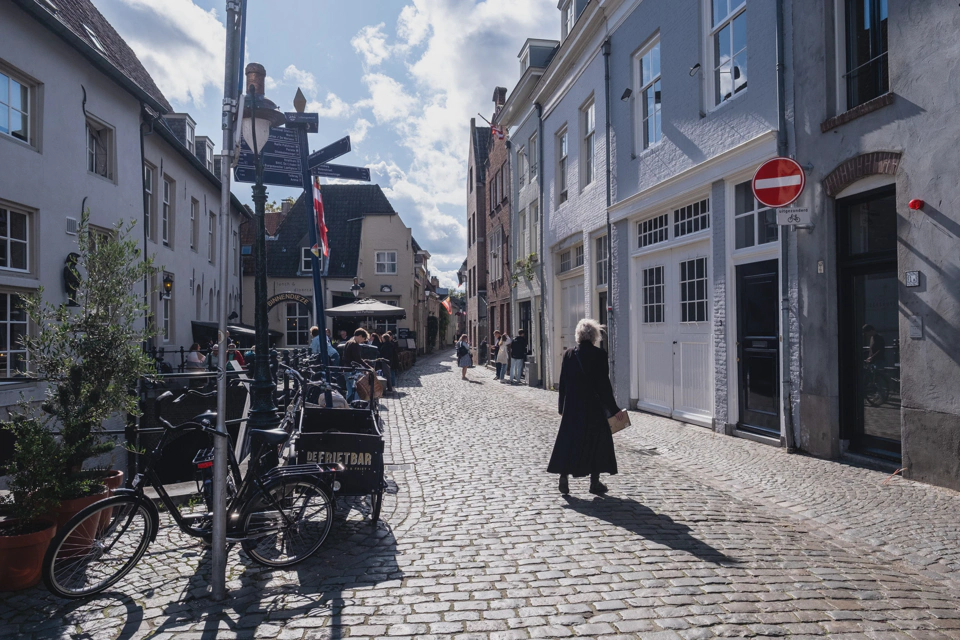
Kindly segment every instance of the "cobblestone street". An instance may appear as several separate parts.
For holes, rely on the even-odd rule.
[[[400,378],[401,397],[384,400],[390,485],[379,529],[371,531],[363,501],[342,508],[329,541],[317,556],[291,572],[271,571],[252,563],[235,547],[228,559],[230,598],[220,606],[207,597],[208,554],[164,519],[164,527],[142,563],[109,593],[90,601],[64,602],[39,589],[0,596],[0,638],[262,638],[305,639],[430,637],[503,640],[557,637],[687,639],[719,637],[960,638],[960,493],[896,478],[886,483],[888,473],[806,457],[657,417],[632,412],[633,427],[615,436],[620,474],[609,478],[610,496],[595,497],[586,492],[587,479],[571,479],[571,495],[564,500],[546,469],[558,422],[555,393],[496,383],[489,369],[471,369],[469,382],[461,381],[450,354],[424,359]]]

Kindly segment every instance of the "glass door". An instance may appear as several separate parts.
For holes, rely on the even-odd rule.
[[[739,386],[739,419],[737,425],[739,430],[780,439],[781,434],[780,419],[779,366],[779,288],[777,259],[737,266],[737,351]]]
[[[839,329],[841,436],[850,440],[851,448],[873,455],[897,459],[901,454],[899,332],[896,219],[895,190],[887,188],[837,202],[839,275]]]

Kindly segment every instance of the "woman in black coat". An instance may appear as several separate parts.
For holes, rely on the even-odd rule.
[[[608,488],[598,480],[601,473],[617,474],[617,468],[612,435],[607,418],[620,412],[613,394],[606,352],[596,346],[600,339],[600,325],[592,319],[584,319],[577,324],[575,335],[579,346],[564,352],[559,385],[559,411],[562,417],[558,434],[547,472],[560,474],[559,489],[564,496],[569,493],[568,476],[581,477],[591,475],[589,492],[599,495],[606,493]]]

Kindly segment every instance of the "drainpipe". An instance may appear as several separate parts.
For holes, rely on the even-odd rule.
[[[607,281],[607,328],[609,369],[611,373],[612,387],[616,389],[615,350],[614,331],[614,312],[618,306],[613,311],[609,311],[612,306],[612,227],[610,219],[610,209],[612,197],[611,140],[611,99],[610,60],[611,46],[609,37],[602,43],[602,50],[604,58],[605,106],[605,152],[606,174],[606,228],[608,248],[606,283]]]
[[[781,399],[784,422],[785,445],[788,452],[793,453],[796,449],[793,428],[790,359],[790,308],[788,262],[789,246],[789,226],[783,225],[780,230],[781,327]],[[787,157],[789,141],[788,142],[785,108],[785,77],[783,0],[776,0],[777,38],[777,84],[778,118],[777,148],[778,156]]]
[[[546,389],[545,377],[546,363],[545,340],[545,281],[544,231],[543,182],[543,170],[544,166],[543,149],[543,106],[538,101],[535,105],[538,121],[537,127],[538,135],[537,141],[538,177],[538,203],[539,219],[538,223],[540,275],[540,315],[538,323],[539,329],[540,355],[540,377],[541,383]]]

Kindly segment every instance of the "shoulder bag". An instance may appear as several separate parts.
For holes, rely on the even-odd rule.
[[[621,411],[606,419],[613,435],[631,425],[631,423],[628,415],[625,411]],[[579,356],[579,348],[577,347],[574,354],[582,373],[584,374],[585,379],[590,380],[583,366]],[[591,386],[593,393],[602,406],[600,396],[595,387]]]

